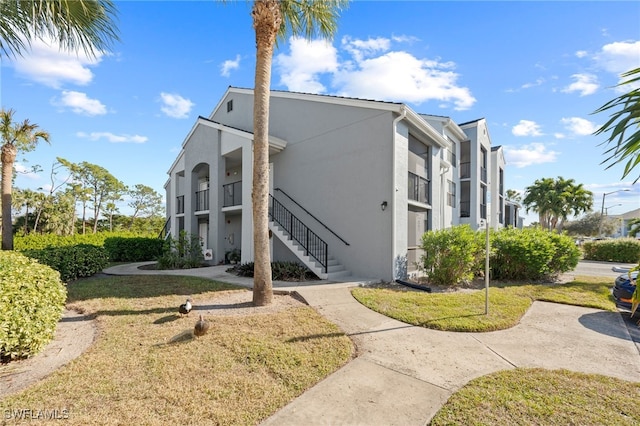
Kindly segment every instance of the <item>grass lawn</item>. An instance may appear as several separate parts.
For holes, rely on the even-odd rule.
[[[436,293],[360,287],[353,290],[352,294],[360,303],[377,312],[406,323],[433,329],[466,332],[482,332],[506,329],[516,325],[534,300],[554,302],[595,308],[604,310],[615,311],[615,304],[610,292],[613,280],[594,277],[577,277],[574,281],[564,284],[548,284],[522,285],[491,283],[489,291],[489,315],[485,315],[485,290]]]
[[[350,360],[354,351],[352,342],[336,327],[307,306],[290,307],[278,312],[209,317],[211,325],[208,335],[195,339],[190,335],[196,318],[193,311],[189,317],[177,316],[177,308],[187,295],[193,295],[194,300],[212,302],[230,292],[247,291],[230,285],[193,277],[141,276],[94,278],[77,281],[68,286],[68,302],[70,306],[95,316],[100,332],[95,344],[81,356],[42,381],[17,394],[0,401],[0,411],[17,408],[69,410],[69,418],[63,422],[70,425],[108,424],[155,425],[179,424],[210,425],[255,425]]]
[[[603,376],[571,372],[565,370],[523,369],[514,369],[495,373],[473,380],[452,396],[446,404],[435,415],[430,424],[434,426],[443,425],[578,425],[638,425],[640,421],[640,384]]]

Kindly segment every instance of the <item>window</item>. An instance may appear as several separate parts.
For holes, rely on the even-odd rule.
[[[233,109],[233,100],[229,100],[227,103],[227,111],[228,113],[232,111]]]
[[[456,204],[456,185],[454,181],[448,180],[447,205],[455,208]]]

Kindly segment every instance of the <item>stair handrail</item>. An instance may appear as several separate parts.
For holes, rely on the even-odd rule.
[[[269,216],[288,233],[291,238],[298,242],[305,251],[305,255],[310,256],[317,260],[324,269],[325,274],[328,272],[328,244],[323,240],[299,219],[270,194],[269,197],[270,201]]]
[[[166,239],[167,234],[168,234],[170,223],[171,218],[169,217],[166,221],[163,227],[158,236],[158,239]]]
[[[306,209],[290,196],[284,191],[280,188],[275,188],[275,191],[279,191],[305,212],[307,214],[315,220],[332,234],[347,246],[350,246],[350,244],[338,235],[331,229]]]

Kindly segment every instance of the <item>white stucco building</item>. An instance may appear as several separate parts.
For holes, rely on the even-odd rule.
[[[458,125],[447,117],[419,114],[404,104],[320,95],[272,91],[270,110],[270,171],[272,259],[303,261],[322,278],[334,278],[345,275],[393,280],[415,272],[421,236],[425,231],[445,228],[464,223],[476,228],[487,219],[492,227],[518,224],[518,206],[505,201],[504,177],[505,163],[501,147],[492,147],[486,121],[482,119]],[[253,260],[251,199],[253,102],[253,90],[230,87],[210,115],[198,119],[184,141],[180,152],[168,171],[169,178],[166,184],[168,230],[174,237],[182,230],[199,235],[208,256],[214,262],[224,262],[226,253],[234,249],[241,250],[241,263]]]

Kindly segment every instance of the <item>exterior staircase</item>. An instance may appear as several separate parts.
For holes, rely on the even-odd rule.
[[[305,265],[321,279],[332,280],[348,276],[350,272],[334,258],[329,255],[327,243],[294,215],[276,199],[270,195],[269,214],[270,219],[269,226],[272,233]]]
[[[327,257],[327,264],[326,269],[318,260],[306,253],[310,252],[298,242],[294,240],[288,232],[281,226],[273,221],[269,221],[269,227],[273,235],[279,239],[295,256],[315,274],[321,279],[326,280],[333,280],[346,277],[351,275],[349,271],[333,257],[329,255]],[[315,247],[310,247],[311,251]]]

